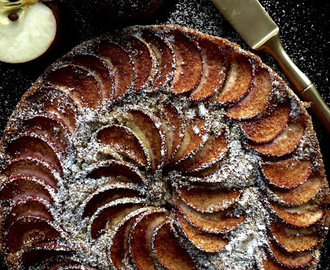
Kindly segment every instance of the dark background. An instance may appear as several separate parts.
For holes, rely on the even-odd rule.
[[[16,65],[0,63],[0,134],[1,136],[10,115],[23,94],[37,78],[52,62],[78,44],[107,31],[133,24],[177,24],[197,29],[201,31],[226,38],[237,43],[245,49],[249,48],[230,25],[218,12],[209,0],[165,0],[164,4],[148,19],[128,22],[115,22],[105,16],[96,20],[91,17],[92,11],[86,13],[79,8],[80,1],[68,1],[61,4],[61,23],[62,27],[61,36],[57,45],[52,52],[39,59],[29,63]],[[329,106],[330,102],[329,80],[330,76],[330,52],[330,1],[318,0],[301,1],[271,0],[260,0],[261,3],[280,28],[283,46],[297,65],[314,83]],[[318,137],[327,172],[330,173],[330,136],[315,117],[313,117],[313,124]],[[329,246],[329,235],[324,245],[319,269],[330,269],[330,256],[329,251],[325,246]],[[257,53],[263,61],[274,69],[284,77],[272,58],[263,53]],[[0,269],[6,269],[3,264],[0,256]]]

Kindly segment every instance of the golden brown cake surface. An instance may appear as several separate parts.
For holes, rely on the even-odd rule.
[[[52,65],[25,94],[10,119],[1,142],[1,174],[0,178],[1,224],[0,246],[10,269],[110,269],[265,269],[314,269],[318,262],[321,246],[327,232],[326,202],[329,196],[328,185],[317,140],[304,105],[286,85],[282,79],[254,55],[241,49],[234,43],[186,28],[171,26],[130,27],[113,35],[106,35],[80,45]]]

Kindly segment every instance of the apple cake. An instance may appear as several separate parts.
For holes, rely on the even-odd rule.
[[[1,174],[0,178],[1,222],[0,238],[1,250],[10,269],[244,269],[315,269],[318,263],[321,248],[327,232],[328,220],[326,209],[329,190],[318,142],[305,103],[301,102],[280,77],[255,55],[224,39],[177,26],[135,26],[85,42],[64,56],[47,69],[25,94],[10,118],[1,142]]]

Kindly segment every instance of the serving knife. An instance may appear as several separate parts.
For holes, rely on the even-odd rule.
[[[311,111],[317,116],[330,134],[330,110],[326,103],[324,102],[315,86],[308,78],[293,62],[283,48],[280,41],[279,28],[267,13],[257,0],[211,0],[216,7],[235,29],[240,34],[243,39],[252,49],[264,51],[270,54],[277,62],[292,86],[296,94],[303,100],[311,103]]]

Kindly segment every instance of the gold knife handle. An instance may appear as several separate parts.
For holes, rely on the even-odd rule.
[[[288,80],[294,88],[295,92],[305,101],[311,102],[311,108],[312,112],[316,115],[325,127],[329,134],[330,132],[330,109],[321,97],[318,91],[312,83],[308,78],[294,63],[287,54],[283,48],[280,41],[279,33],[277,33],[257,49],[262,50],[272,55],[282,69]]]

